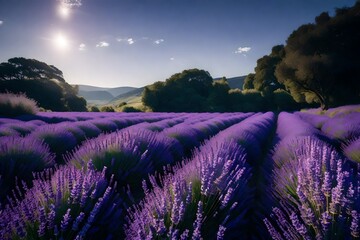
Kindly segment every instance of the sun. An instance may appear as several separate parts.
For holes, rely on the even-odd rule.
[[[69,41],[67,37],[61,33],[58,33],[54,38],[54,43],[57,49],[61,50],[63,51],[68,49],[69,47]]]

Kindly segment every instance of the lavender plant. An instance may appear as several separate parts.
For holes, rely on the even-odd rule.
[[[121,214],[122,204],[121,198],[115,193],[113,183],[107,181],[105,177],[105,168],[103,172],[96,172],[90,162],[86,171],[72,167],[62,167],[56,171],[51,178],[49,171],[42,173],[34,183],[34,187],[28,190],[23,200],[17,200],[10,203],[0,214],[0,239],[105,239],[118,238],[118,230],[120,226],[118,219]]]
[[[338,140],[345,141],[349,139],[360,137],[360,112],[352,112],[354,113],[343,114],[339,114],[337,115],[325,122],[321,129],[328,137]]]
[[[99,136],[101,134],[101,130],[93,124],[87,121],[82,121],[84,122],[78,122],[74,123],[74,127],[77,127],[81,129],[85,134],[86,138],[93,138]]]
[[[141,180],[149,174],[152,174],[156,171],[162,171],[163,167],[169,164],[173,164],[175,154],[176,155],[182,156],[182,149],[178,142],[173,139],[155,133],[148,130],[135,129],[119,131],[111,134],[102,135],[97,138],[90,140],[86,142],[72,154],[66,157],[67,160],[79,168],[87,164],[91,159],[96,169],[101,171],[105,165],[108,169],[108,178],[113,174],[115,179],[118,183],[119,187],[123,187],[129,184],[134,192],[138,192],[141,187]]]
[[[282,161],[274,171],[273,177],[274,181],[274,197],[280,202],[280,206],[274,207],[270,219],[265,219],[264,221],[273,239],[343,239],[360,238],[360,233],[359,222],[360,204],[359,200],[360,194],[360,176],[359,165],[355,166],[340,157],[337,152],[324,143],[316,139],[309,137],[294,139],[292,145],[295,155],[295,159],[289,159],[286,161]]]
[[[36,139],[42,141],[48,145],[50,149],[56,156],[56,162],[60,164],[64,163],[62,155],[71,150],[75,148],[77,144],[77,141],[74,135],[69,131],[64,131],[64,128],[60,127],[58,128],[56,124],[52,125],[48,124],[48,125],[38,127],[35,131],[28,135],[26,138],[31,139]]]
[[[351,160],[355,162],[360,163],[360,136],[359,138],[352,140],[351,140],[347,143],[343,149],[343,151],[346,157],[347,157]]]
[[[143,186],[146,197],[141,203],[129,210],[127,218],[128,223],[125,227],[126,239],[190,239],[218,239],[231,238],[238,235],[246,221],[243,217],[246,211],[246,204],[249,198],[248,189],[246,184],[250,174],[245,159],[244,150],[231,140],[225,143],[209,142],[203,146],[194,154],[194,158],[182,167],[175,170],[173,174],[168,174],[163,180],[161,186],[156,183],[154,176],[150,179],[153,190],[149,191],[147,183],[143,181]]]
[[[21,186],[23,180],[26,184],[30,184],[33,178],[32,173],[41,171],[48,167],[52,167],[55,163],[54,156],[43,142],[34,139],[15,137],[0,137],[0,177],[1,175],[0,184],[0,203],[5,203],[6,198],[17,185]]]
[[[1,94],[0,95],[0,115],[7,116],[15,116],[27,114],[36,114],[38,111],[37,103],[33,100],[28,98],[25,95],[21,94],[3,93]]]

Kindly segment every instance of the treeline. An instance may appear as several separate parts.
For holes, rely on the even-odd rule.
[[[230,89],[228,84],[226,78],[214,81],[210,74],[206,70],[190,69],[176,74],[172,76],[164,82],[156,82],[153,84],[145,87],[142,98],[143,104],[148,107],[153,111],[160,112],[230,112],[235,111],[239,112],[260,111],[297,110],[304,105],[296,103],[290,94],[283,90],[279,89],[265,96],[260,91],[254,90],[250,90]]]
[[[18,58],[11,58],[6,62],[0,63],[0,93],[23,93],[28,97],[35,100],[39,106],[47,110],[58,111],[87,111],[86,104],[86,100],[82,97],[77,96],[79,90],[66,82],[61,71],[56,67],[34,59]]]
[[[172,76],[164,82],[157,82],[145,88],[142,99],[144,105],[155,111],[193,112],[217,111],[221,112],[226,111],[283,111],[296,110],[306,107],[315,107],[319,106],[323,109],[349,104],[360,103],[360,59],[358,55],[360,51],[360,2],[357,2],[354,7],[337,9],[335,16],[331,17],[326,11],[316,17],[314,23],[302,25],[289,36],[285,45],[278,45],[273,47],[270,54],[258,59],[255,72],[248,75],[244,82],[243,90],[230,90],[225,78],[214,82],[212,78],[206,71],[195,69],[187,70]]]

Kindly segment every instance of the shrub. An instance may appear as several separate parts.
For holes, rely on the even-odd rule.
[[[103,112],[115,112],[114,108],[111,106],[104,106],[100,108],[100,111]]]
[[[130,106],[126,106],[122,108],[122,112],[143,112],[141,110]]]
[[[0,95],[0,115],[7,116],[15,116],[27,114],[35,114],[38,112],[38,108],[36,102],[33,100],[28,98],[24,95],[22,94],[3,93],[1,94]]]
[[[51,167],[55,164],[54,157],[47,146],[37,139],[14,137],[1,137],[0,142],[0,202],[3,202],[7,196],[15,186],[16,184],[21,185],[21,181],[25,181],[27,185],[30,184],[33,177],[32,173],[41,171],[46,168]]]
[[[95,106],[91,106],[90,108],[89,106],[89,111],[92,112],[100,112],[100,109],[99,108]]]
[[[60,126],[58,127],[56,124],[52,125],[50,124],[39,127],[25,138],[36,139],[42,141],[49,146],[50,150],[56,155],[56,162],[61,164],[65,163],[63,161],[62,155],[71,150],[75,148],[77,144],[77,140],[71,131],[67,130]]]

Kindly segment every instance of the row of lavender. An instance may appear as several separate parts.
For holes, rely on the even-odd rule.
[[[54,170],[48,170],[35,175],[34,188],[28,189],[24,185],[25,197],[19,189],[16,197],[1,213],[0,227],[3,238],[35,238],[92,239],[103,238],[152,239],[156,238],[187,239],[233,239],[241,236],[245,238],[272,239],[344,239],[359,238],[360,188],[360,165],[346,158],[337,146],[338,139],[314,123],[323,121],[324,117],[312,118],[303,113],[281,113],[276,120],[274,113],[256,114],[234,114],[180,114],[152,116],[156,119],[131,125],[119,131],[102,135],[86,141],[73,151],[62,156],[67,165]],[[360,137],[355,131],[351,131],[354,138]],[[81,117],[84,122],[95,119]]]
[[[113,194],[122,196],[116,198],[117,210],[112,212],[111,208],[107,209],[116,215],[110,214],[109,219],[116,223],[121,223],[122,211],[137,198],[141,198],[141,192],[137,189],[142,186],[140,181],[156,171],[161,172],[166,165],[180,161],[186,152],[191,152],[192,148],[198,146],[202,141],[223,129],[246,118],[252,114],[188,114],[184,117],[177,115],[173,118],[162,114],[165,120],[151,123],[140,123],[116,132],[101,135],[95,138],[86,141],[72,153],[65,154],[64,159],[68,166],[60,167],[58,171],[48,170],[43,173],[35,175],[34,187],[29,190],[26,184],[18,184],[19,190],[14,194],[18,197],[10,202],[3,211],[1,224],[3,228],[2,237],[11,238],[15,235],[31,237],[40,236],[44,238],[59,234],[66,238],[72,238],[73,230],[65,228],[61,225],[46,223],[46,230],[39,225],[44,219],[39,218],[45,214],[48,217],[52,216],[58,219],[67,214],[72,216],[80,214],[79,209],[81,209],[82,216],[89,218],[100,205],[107,205],[102,203],[97,204],[92,200],[104,201],[105,187],[98,188],[102,184],[83,182],[87,179],[91,181],[92,177],[104,178],[106,187],[112,186]],[[114,236],[122,233],[121,227],[112,228],[96,226],[107,223],[103,218],[93,225],[94,219],[90,218],[89,223],[83,222],[83,232],[79,232],[79,237],[87,235],[94,236],[94,230],[100,238],[105,232],[108,234],[115,231]],[[13,142],[1,151],[10,155],[19,152],[24,147]],[[10,161],[22,160],[31,151],[29,147],[20,157],[14,160],[12,155]],[[24,145],[39,129],[22,138]],[[23,169],[28,170],[25,162],[22,167],[12,172],[16,174]],[[56,138],[57,144],[66,144],[66,139]],[[4,143],[9,142],[10,137],[2,137]],[[104,173],[100,176],[95,174],[96,170]],[[42,208],[36,207],[42,202]],[[31,156],[28,163],[35,158]],[[82,203],[80,208],[75,204]],[[35,223],[29,227],[30,221]],[[51,158],[51,153],[46,156]],[[17,175],[23,177],[23,173]],[[145,116],[141,116],[143,121]],[[62,211],[67,208],[67,212]]]
[[[357,162],[360,162],[360,112],[356,111],[346,112],[341,112],[337,113],[333,111],[329,111],[329,113],[327,114],[320,115],[309,113],[298,112],[297,115],[321,131],[324,135],[333,140],[333,144],[338,147],[340,151],[341,151],[350,159]],[[352,109],[344,109],[349,111]]]
[[[269,188],[273,198],[273,204],[272,213],[263,220],[270,234],[273,239],[360,239],[360,166],[358,162],[349,160],[342,153],[337,151],[332,144],[336,145],[337,140],[332,133],[334,128],[342,131],[349,128],[348,124],[340,126],[334,124],[333,128],[325,127],[326,121],[339,121],[335,118],[326,120],[322,128],[315,128],[314,122],[321,122],[325,117],[321,116],[317,119],[313,116],[304,115],[299,113],[295,114],[281,113],[278,118],[277,139],[278,144],[272,156],[274,167],[271,175],[272,183]],[[354,137],[360,137],[358,133],[353,132]],[[352,121],[351,117],[349,116],[348,121]],[[300,117],[309,121],[305,122]]]

